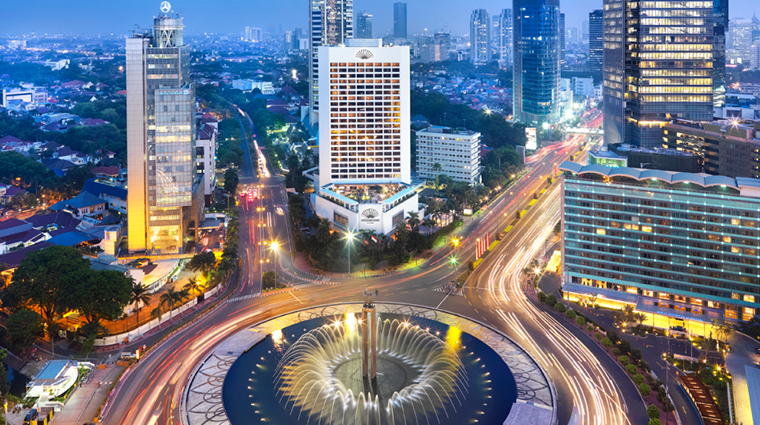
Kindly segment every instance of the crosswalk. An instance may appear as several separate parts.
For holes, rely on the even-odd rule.
[[[258,297],[261,295],[259,294],[251,294],[247,295],[230,298],[226,303],[230,303],[244,300]]]
[[[449,292],[448,287],[444,287],[440,286],[441,287],[437,287],[433,288],[433,291],[436,292],[446,293]],[[458,296],[464,296],[462,289],[455,289],[451,294],[451,295]]]

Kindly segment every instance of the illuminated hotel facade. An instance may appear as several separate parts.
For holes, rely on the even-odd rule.
[[[725,52],[724,28],[719,17],[722,12],[720,0],[706,1],[642,1],[604,0],[604,57],[603,61],[604,137],[606,144],[627,143],[644,148],[659,147],[662,141],[662,125],[673,119],[686,119],[696,121],[712,121],[715,92],[721,98],[722,83]]]
[[[347,230],[373,230],[386,235],[411,212],[418,212],[418,194],[411,184],[410,91],[409,46],[384,47],[379,39],[349,39],[344,46],[335,47],[325,46],[319,48],[319,70],[323,84],[322,105],[319,120],[319,169],[307,170],[304,174],[316,183],[312,201],[317,215],[328,219],[339,228]]]
[[[198,222],[203,205],[202,175],[196,174],[195,117],[195,89],[189,78],[189,47],[183,44],[183,20],[167,9],[155,18],[152,32],[136,33],[126,41],[127,126],[128,209],[128,251],[133,252],[150,252],[160,254],[181,252],[190,228]]]
[[[760,313],[760,180],[629,168],[613,168],[597,165],[584,166],[566,161],[559,166],[564,173],[562,184],[562,269],[563,291],[581,297],[594,296],[605,300],[634,305],[638,311],[709,323],[713,319],[749,320]]]

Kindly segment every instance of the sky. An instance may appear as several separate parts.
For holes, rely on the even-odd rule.
[[[159,13],[160,0],[0,0],[0,33],[23,34],[32,32],[43,33],[105,33],[126,34],[137,25],[148,28],[152,23],[152,17]],[[183,16],[187,33],[194,34],[208,32],[241,34],[245,26],[259,27],[266,31],[277,32],[281,24],[284,31],[300,27],[306,30],[308,0],[173,0],[172,8]],[[512,0],[407,0],[408,29],[409,35],[448,29],[454,34],[467,34],[469,27],[469,18],[473,9],[486,8],[491,16],[498,14],[502,8],[511,8]],[[374,36],[381,36],[391,29],[393,4],[397,0],[354,0],[355,15],[362,10],[373,15]],[[581,28],[582,21],[588,18],[588,12],[602,7],[602,0],[561,0],[561,7],[566,16],[566,28]],[[755,0],[730,0],[730,17],[751,17],[754,8],[760,13],[760,4]]]

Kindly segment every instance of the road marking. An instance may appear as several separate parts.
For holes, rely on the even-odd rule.
[[[292,292],[287,292],[297,300],[299,301],[299,303],[303,304],[303,302],[295,296]]]
[[[684,414],[688,414],[687,409],[686,411],[685,406],[682,406],[683,411],[684,409]]]
[[[449,294],[447,293],[445,297],[443,299],[438,305],[436,308],[436,309],[440,308],[440,307],[447,298],[448,298]]]

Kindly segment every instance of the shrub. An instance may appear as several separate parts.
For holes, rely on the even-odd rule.
[[[566,311],[566,307],[560,302],[558,302],[554,304],[554,307],[558,312],[563,313]]]
[[[650,419],[648,425],[662,425],[662,422],[658,419]]]
[[[581,326],[584,326],[586,323],[586,321],[584,317],[582,316],[578,316],[576,319],[576,323]]]
[[[613,344],[617,344],[618,341],[620,341],[619,335],[614,331],[609,331],[608,333],[607,331],[607,336]]]
[[[586,328],[588,332],[590,332],[594,331],[594,326],[590,324],[586,326],[588,327]]]
[[[658,419],[660,416],[660,411],[658,407],[652,404],[648,406],[646,410],[647,416],[651,419]]]
[[[594,335],[597,340],[601,340],[603,337],[603,335],[599,332],[595,332],[595,334]]]
[[[650,371],[651,369],[646,361],[642,360],[640,360],[639,363],[639,367],[646,371]]]
[[[631,346],[629,341],[625,340],[621,340],[619,346],[620,350],[624,353],[630,353],[631,349]]]
[[[637,373],[637,374],[632,377],[633,381],[637,384],[635,385],[639,385],[643,384],[645,379],[644,378],[642,375]]]
[[[543,292],[539,292],[537,295],[538,300],[542,303],[545,303],[547,299],[547,295]]]
[[[615,347],[614,349],[613,347],[612,354],[617,357],[621,355],[621,352],[619,348]]]
[[[641,350],[637,348],[638,349],[635,349],[631,350],[631,358],[636,361],[641,360],[642,356],[642,354]]]
[[[664,400],[667,399],[667,393],[664,387],[661,386],[656,389],[657,393],[656,400],[662,404],[664,404]]]
[[[630,364],[626,366],[626,371],[631,375],[638,373],[638,370],[636,366],[632,364]]]
[[[640,385],[639,386],[639,390],[642,396],[646,397],[647,396],[651,393],[651,389],[650,388],[647,384],[643,383]]]
[[[551,305],[552,306],[556,304],[557,303],[557,299],[555,295],[552,294],[547,296],[547,304]]]
[[[601,340],[602,345],[606,348],[610,348],[614,345],[613,344],[608,337],[606,337]]]
[[[628,366],[630,362],[628,357],[624,355],[622,356],[620,356],[618,360],[624,366]]]
[[[577,315],[575,311],[571,310],[568,310],[566,314],[569,319],[573,320],[575,319]]]

